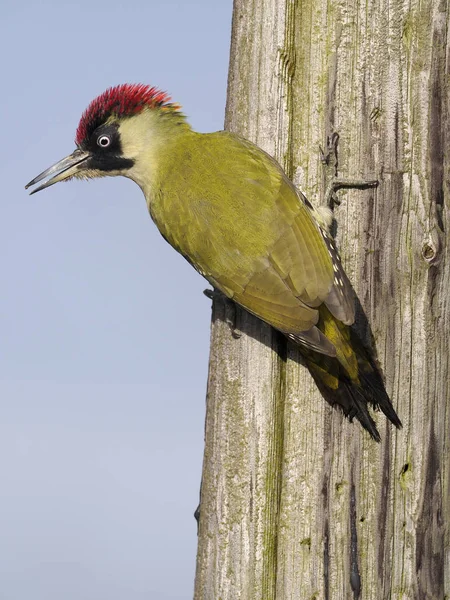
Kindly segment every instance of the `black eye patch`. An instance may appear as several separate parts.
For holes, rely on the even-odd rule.
[[[84,145],[83,149],[87,150],[94,154],[99,154],[103,155],[108,154],[117,156],[122,154],[121,142],[117,124],[112,124],[108,125],[103,125],[97,128],[92,134],[88,141]],[[110,140],[110,144],[105,144],[105,138]]]
[[[133,166],[135,161],[132,159],[128,159],[122,156],[118,156],[106,153],[102,156],[98,153],[92,155],[86,162],[86,167],[89,169],[98,170],[108,172],[108,171],[125,170],[129,169]]]
[[[83,145],[83,149],[87,150],[92,154],[85,165],[89,168],[104,171],[124,170],[131,168],[134,164],[134,160],[125,158],[122,154],[122,149],[118,125],[116,124],[111,124],[107,125],[102,125],[93,132],[87,143]],[[109,143],[105,143],[105,138],[109,139]]]

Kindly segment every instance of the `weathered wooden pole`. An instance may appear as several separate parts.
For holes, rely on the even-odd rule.
[[[405,428],[396,432],[380,414],[375,417],[384,441],[375,444],[358,424],[351,424],[325,403],[300,360],[297,349],[263,323],[221,298],[214,301],[195,600],[303,600],[392,599],[443,600],[450,597],[450,279],[449,275],[450,137],[450,68],[449,3],[442,1],[371,0],[348,2],[344,0],[235,0],[234,9],[226,127],[247,137],[275,156],[312,202],[319,202],[324,189],[319,147],[334,130],[340,134],[340,174],[381,181],[377,190],[343,192],[341,206],[336,209],[337,237],[343,261],[371,326],[388,391]],[[227,325],[227,319],[236,320],[237,334]]]

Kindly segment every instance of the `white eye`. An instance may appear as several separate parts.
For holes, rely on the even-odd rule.
[[[97,140],[97,143],[100,147],[105,148],[109,146],[111,142],[111,138],[105,135],[101,135]]]

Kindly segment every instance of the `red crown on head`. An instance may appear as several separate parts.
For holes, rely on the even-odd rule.
[[[113,114],[119,117],[128,116],[139,113],[145,106],[152,107],[170,106],[170,97],[164,92],[154,87],[142,84],[122,84],[108,89],[92,101],[82,115],[76,132],[75,143],[79,146],[84,140],[88,139],[95,129],[107,120],[109,116]]]

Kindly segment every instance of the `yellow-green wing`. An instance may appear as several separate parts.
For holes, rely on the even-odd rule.
[[[159,197],[152,208],[152,216],[165,237],[184,256],[216,287],[257,316],[298,341],[326,353],[333,354],[335,349],[315,326],[318,320],[318,307],[328,299],[332,300],[330,310],[343,314],[344,301],[340,302],[341,293],[335,281],[336,274],[329,246],[309,209],[274,159],[249,142],[226,132],[211,134],[198,134],[188,138],[165,178],[164,195]]]

